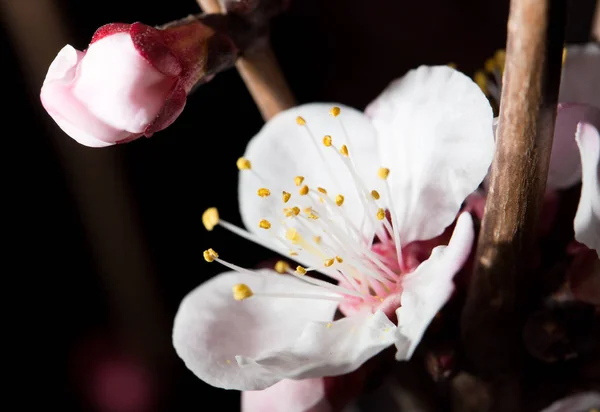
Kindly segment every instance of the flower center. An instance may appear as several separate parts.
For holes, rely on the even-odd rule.
[[[337,146],[330,134],[317,139],[313,134],[307,121],[301,117],[296,118],[297,125],[305,130],[308,138],[316,145],[321,157],[327,151],[331,151],[342,160],[348,177],[355,187],[364,215],[362,222],[353,221],[346,209],[346,198],[343,193],[330,192],[327,188],[318,186],[318,182],[309,182],[301,175],[296,176],[284,187],[272,187],[254,170],[250,159],[239,158],[236,165],[243,173],[254,173],[263,186],[258,188],[256,193],[266,205],[269,216],[258,221],[256,226],[265,231],[265,236],[258,236],[221,219],[216,208],[207,209],[201,218],[207,230],[212,230],[217,225],[278,253],[286,253],[304,264],[293,268],[286,262],[278,261],[272,276],[293,276],[303,281],[319,287],[323,293],[311,295],[290,293],[271,294],[263,291],[253,291],[246,284],[233,285],[233,296],[237,301],[260,296],[298,298],[332,299],[345,304],[376,307],[391,294],[401,291],[401,275],[408,270],[403,261],[399,228],[392,226],[391,222],[396,222],[390,187],[387,180],[391,170],[382,166],[374,172],[383,184],[383,193],[367,186],[358,174],[351,157],[350,142],[340,117],[341,110],[338,106],[330,109],[331,116],[338,119],[348,144]],[[203,257],[209,262],[216,261],[238,272],[262,276],[266,274],[242,268],[222,259],[214,250],[208,248]],[[336,284],[309,276],[314,270],[332,279]],[[390,211],[390,217],[386,216],[386,209]],[[329,165],[323,156],[324,165]]]

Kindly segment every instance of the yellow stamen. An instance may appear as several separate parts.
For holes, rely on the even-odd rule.
[[[298,267],[297,265],[296,272],[297,274],[304,275],[307,273],[307,270],[303,267],[299,265]]]
[[[379,200],[380,199],[380,195],[378,191],[374,190],[372,190],[371,193],[372,198],[376,200]]]
[[[251,162],[247,159],[243,157],[241,157],[237,160],[236,164],[238,169],[241,170],[247,170],[251,169]]]
[[[282,193],[282,199],[284,203],[287,203],[291,197],[291,193],[284,191]]]
[[[304,181],[304,177],[302,176],[296,176],[294,179],[295,184],[296,186],[300,186],[303,182]]]
[[[298,253],[294,252],[295,251],[290,251],[289,254],[291,256],[298,256]]]
[[[493,73],[495,70],[497,66],[496,67],[496,62],[494,58],[489,58],[485,61],[484,66],[484,70],[489,73]]]
[[[318,215],[315,214],[311,212],[311,213],[308,214],[307,217],[314,220],[318,219]]]
[[[301,126],[304,126],[306,123],[305,119],[303,117],[299,116],[296,119],[296,123]]]
[[[336,259],[338,263],[342,263],[343,261],[343,260],[340,256],[336,256],[335,259]]]
[[[341,110],[339,107],[335,106],[331,108],[329,113],[334,117],[340,116]]]
[[[327,147],[330,147],[332,144],[332,140],[331,136],[327,135],[323,137],[323,145]]]
[[[265,188],[259,188],[257,192],[258,196],[263,198],[266,197],[270,196],[271,193],[269,189]]]
[[[384,167],[380,167],[377,173],[379,178],[384,180],[387,179],[388,176],[390,172],[390,169]]]
[[[376,216],[378,220],[383,220],[385,217],[385,213],[384,209],[380,208],[379,208],[377,212]]]
[[[264,219],[261,219],[259,223],[259,227],[263,229],[269,229],[271,228],[271,224],[268,220]]]
[[[299,190],[299,194],[302,196],[307,195],[309,191],[309,189],[307,185],[305,185]]]
[[[320,244],[322,240],[321,236],[315,236],[313,239],[316,244],[318,245]]]
[[[251,289],[245,284],[237,284],[232,287],[232,290],[233,296],[236,301],[240,301],[249,298],[253,296],[253,293]]]
[[[219,257],[219,256],[211,247],[203,252],[203,256],[205,260],[205,261],[209,262],[209,263],[214,261],[215,259]]]
[[[342,206],[342,205],[344,202],[344,196],[340,194],[339,193],[336,197],[335,202],[337,206]]]
[[[324,261],[324,265],[325,267],[329,267],[333,265],[335,259],[333,258],[329,258],[331,259],[325,259]]]
[[[207,209],[206,209],[204,213],[202,215],[202,222],[207,231],[212,231],[215,226],[219,223],[219,216],[218,211],[216,207],[212,207]]]
[[[286,239],[290,240],[293,244],[297,244],[301,239],[301,237],[297,230],[293,228],[289,228],[286,232]]]
[[[487,77],[486,75],[483,71],[479,70],[475,72],[473,79],[474,81],[480,88],[484,93],[487,93]]]
[[[506,52],[504,49],[501,49],[497,50],[494,56],[496,63],[496,64],[502,73],[503,72],[505,68],[506,56]]]
[[[312,207],[306,207],[304,210],[305,213],[308,214],[312,213],[313,210]]]
[[[277,273],[282,274],[286,273],[289,270],[290,266],[288,263],[282,260],[281,260],[277,262],[276,263],[274,268]]]
[[[348,157],[349,155],[348,149],[346,145],[342,145],[340,149],[340,152],[343,156]]]
[[[325,188],[319,187],[317,189],[320,193],[325,194],[327,194],[327,190]]]

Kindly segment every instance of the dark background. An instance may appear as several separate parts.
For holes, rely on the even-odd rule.
[[[108,22],[135,22],[158,25],[199,11],[194,0],[155,2],[136,0],[105,0],[99,3],[76,0],[6,0],[2,2],[3,129],[5,177],[4,222],[7,258],[3,269],[5,317],[3,332],[5,363],[15,363],[15,372],[3,371],[22,410],[47,407],[68,411],[124,412],[238,410],[239,394],[210,387],[190,374],[175,354],[170,341],[172,320],[182,296],[222,268],[204,263],[201,252],[210,246],[234,256],[237,264],[253,267],[273,254],[221,230],[207,233],[201,225],[200,215],[208,206],[217,206],[225,219],[241,225],[237,204],[237,170],[234,163],[263,122],[241,79],[233,68],[191,94],[184,112],[169,129],[129,144],[103,149],[83,148],[62,133],[40,106],[39,91],[46,69],[64,42],[84,50],[96,28]],[[363,109],[390,81],[418,65],[455,63],[470,76],[496,49],[504,47],[509,1],[453,0],[293,0],[289,11],[272,21],[272,46],[298,102],[335,101]],[[571,2],[567,39],[571,43],[588,41],[594,0]]]

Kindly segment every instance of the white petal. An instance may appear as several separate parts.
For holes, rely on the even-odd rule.
[[[367,360],[392,344],[396,341],[397,328],[382,311],[378,311],[374,314],[368,311],[364,311],[355,315],[333,322],[310,322],[300,337],[292,347],[269,356],[258,357],[254,359],[242,356],[237,357],[238,363],[242,366],[242,370],[247,373],[246,369],[252,370],[254,375],[277,376],[288,378],[301,379],[328,376],[337,376],[354,371]]]
[[[288,276],[283,276],[268,270],[262,270],[256,276],[234,272],[224,273],[202,284],[184,298],[174,321],[173,343],[177,353],[184,361],[187,367],[201,379],[211,385],[227,389],[250,390],[263,389],[286,377],[285,365],[274,373],[262,369],[238,367],[236,356],[252,358],[275,356],[281,351],[292,346],[306,331],[310,321],[328,321],[333,318],[337,305],[335,301],[288,298],[252,297],[242,301],[235,301],[232,296],[232,285],[245,282],[254,292],[269,292],[324,293],[320,289]],[[321,342],[312,342],[315,346]]]
[[[430,239],[440,234],[455,218],[464,199],[475,190],[484,178],[492,161],[494,149],[493,126],[493,113],[488,101],[477,85],[465,75],[446,66],[427,67],[422,66],[393,82],[366,110],[367,115],[372,118],[379,134],[379,147],[382,160],[391,170],[390,180],[395,210],[401,231],[402,242],[406,244],[412,241]]]
[[[575,45],[567,47],[567,54],[565,62],[563,66],[559,97],[559,102],[566,102],[592,105],[600,109],[600,46],[594,43],[587,43],[589,44],[578,46]]]
[[[409,359],[412,355],[432,319],[450,297],[454,289],[453,277],[463,266],[472,250],[474,235],[472,219],[470,213],[462,213],[459,217],[451,239],[448,246],[439,246],[434,249],[429,259],[425,261],[413,272],[407,275],[402,283],[401,307],[396,310],[398,321],[398,340],[396,344],[398,351],[396,355],[397,360]]]
[[[567,188],[577,183],[581,180],[581,159],[575,137],[577,127],[580,122],[590,123],[600,128],[600,109],[592,106],[581,104],[559,104],[557,114],[547,184],[547,188],[562,189]]]
[[[320,378],[313,379],[293,380],[285,379],[266,389],[261,391],[244,391],[241,398],[242,412],[329,412],[331,409],[325,398],[325,393],[324,380]]]
[[[542,411],[540,412],[592,412],[596,408],[600,407],[600,392],[594,391],[577,393],[559,400],[553,403]]]
[[[578,126],[576,140],[581,154],[582,172],[582,184],[581,195],[577,211],[574,222],[575,238],[578,242],[582,243],[594,250],[600,255],[600,181],[599,177],[600,171],[600,135],[597,129],[589,124],[583,123]]]
[[[341,113],[336,119],[328,113],[334,104],[317,103],[299,106],[282,112],[266,123],[262,129],[249,143],[245,155],[252,163],[252,171],[241,171],[239,185],[240,211],[245,227],[261,236],[266,236],[271,234],[258,228],[258,222],[262,219],[268,219],[274,226],[272,232],[282,234],[278,219],[274,219],[274,210],[281,216],[281,210],[286,206],[298,206],[302,209],[315,204],[306,196],[300,196],[294,182],[294,176],[304,176],[304,184],[314,189],[322,186],[334,200],[337,194],[341,194],[346,198],[342,207],[349,219],[359,227],[365,215],[356,186],[348,170],[333,147],[326,147],[321,143],[324,135],[331,135],[334,145],[339,148],[346,143],[358,173],[369,191],[378,184],[377,171],[379,167],[378,155],[375,143],[375,131],[367,118],[357,110],[341,105]],[[257,196],[257,188],[268,187],[273,195],[263,200]],[[292,194],[290,201],[284,205],[280,193],[284,190]],[[299,126],[296,122],[297,116],[302,116],[307,122],[306,126]],[[364,230],[365,238],[370,238],[373,230]],[[339,121],[350,135],[347,140]],[[314,140],[309,136],[307,129],[313,133]],[[345,225],[340,219],[339,224]]]

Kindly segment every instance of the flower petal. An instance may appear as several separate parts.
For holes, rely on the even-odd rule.
[[[540,412],[591,412],[600,405],[600,392],[594,391],[588,391],[574,394],[556,401]]]
[[[354,371],[370,358],[391,345],[396,341],[397,328],[382,311],[378,311],[373,314],[368,309],[360,313],[332,322],[309,322],[301,335],[292,347],[275,353],[269,356],[264,356],[253,359],[242,356],[235,357],[245,374],[247,369],[252,370],[255,376],[276,376],[297,379],[303,379],[327,376],[337,376]],[[261,389],[267,386],[256,380],[254,389]]]
[[[595,250],[600,256],[600,180],[599,176],[600,172],[600,135],[597,128],[587,123],[582,123],[577,127],[576,140],[580,151],[582,167],[582,184],[581,195],[576,215],[574,221],[575,239],[579,242],[584,244],[590,248]]]
[[[451,239],[448,246],[439,246],[434,249],[429,259],[425,261],[413,272],[407,275],[402,282],[403,290],[401,297],[401,307],[397,309],[396,313],[398,320],[398,340],[396,344],[398,351],[396,355],[397,360],[409,359],[412,355],[432,319],[447,301],[454,290],[453,277],[462,267],[466,261],[472,249],[474,236],[472,217],[469,213],[462,213],[459,217]]]
[[[583,104],[559,104],[557,114],[547,184],[547,188],[552,189],[562,189],[567,188],[577,183],[581,180],[581,158],[575,138],[577,126],[580,122],[589,123],[600,129],[600,109],[596,107]]]
[[[256,292],[272,293],[285,292],[322,294],[322,290],[291,277],[281,275],[269,270],[262,270],[255,275],[232,272],[224,273],[202,284],[184,298],[174,321],[173,342],[176,351],[189,369],[208,384],[227,389],[250,390],[263,389],[287,377],[284,362],[279,370],[271,372],[268,368],[239,367],[235,357],[241,355],[251,359],[259,357],[272,357],[291,346],[305,334],[309,321],[328,321],[332,319],[338,302],[326,300],[314,300],[290,298],[276,298],[255,296],[243,301],[235,301],[232,296],[232,286],[239,283],[245,283]],[[317,340],[311,343],[324,349]]]
[[[334,104],[317,103],[299,106],[282,112],[269,121],[248,145],[245,156],[252,164],[252,171],[241,170],[239,186],[240,212],[246,228],[260,236],[272,238],[271,233],[277,233],[283,237],[285,230],[280,223],[281,219],[273,217],[276,212],[280,217],[283,207],[298,206],[302,211],[306,207],[315,205],[316,195],[300,196],[294,181],[295,176],[304,176],[304,184],[315,190],[319,187],[326,188],[329,198],[334,199],[338,193],[346,197],[342,207],[349,220],[359,226],[365,217],[365,212],[354,180],[335,148],[346,144],[358,174],[368,190],[375,189],[378,183],[377,172],[379,164],[375,140],[375,131],[367,118],[355,109],[340,105],[341,113],[337,118],[328,113]],[[258,222],[262,219],[268,219],[273,225],[270,232],[258,228]],[[262,187],[269,188],[272,194],[269,198],[259,198],[256,191]],[[331,135],[334,147],[325,147],[322,142],[324,135]],[[280,193],[284,190],[292,194],[288,204],[283,204]],[[364,239],[371,240],[373,229],[364,228]],[[302,127],[295,121],[300,115],[307,123]],[[338,224],[344,228],[345,220],[339,220]],[[344,129],[350,134],[348,139]]]
[[[393,196],[393,205],[399,224],[403,244],[432,238],[440,234],[455,218],[464,199],[476,189],[484,178],[492,161],[494,149],[493,126],[493,113],[488,101],[477,85],[465,75],[446,66],[425,67],[421,66],[391,84],[365,111],[371,117],[379,135],[379,149],[382,160],[391,170],[389,179]]]
[[[592,42],[585,45],[572,45],[567,47],[567,55],[563,66],[559,97],[560,102],[578,103],[591,105],[600,108],[600,46]]]
[[[321,378],[315,378],[313,379],[293,380],[285,379],[266,389],[261,391],[244,391],[241,398],[242,412],[328,412],[332,410],[325,398],[325,381]]]

